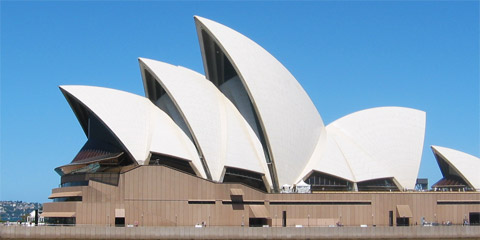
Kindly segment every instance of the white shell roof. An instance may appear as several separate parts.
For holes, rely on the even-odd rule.
[[[270,154],[276,167],[279,185],[294,183],[313,153],[320,136],[324,131],[323,122],[314,105],[304,90],[289,71],[276,59],[262,47],[243,35],[230,28],[211,20],[196,16],[195,20],[205,67],[206,61],[203,47],[201,29],[205,30],[219,46],[234,66],[245,88],[249,95],[264,133]]]
[[[151,151],[183,159],[190,160],[199,176],[221,182],[226,167],[242,169],[263,174],[270,185],[274,182],[281,186],[298,182],[313,171],[317,171],[336,176],[352,182],[359,182],[382,178],[394,178],[401,188],[414,189],[421,159],[425,132],[426,115],[423,111],[400,107],[379,107],[352,113],[333,122],[326,127],[314,105],[302,87],[285,67],[262,47],[243,35],[223,25],[201,17],[194,17],[206,71],[208,64],[203,42],[203,30],[214,41],[232,64],[238,74],[218,87],[202,75],[189,69],[143,58],[139,59],[141,68],[149,71],[167,93],[154,104],[147,98],[121,91],[99,87],[79,86],[60,86],[65,95],[82,105],[97,116],[117,138],[139,164],[147,164]],[[480,159],[452,149],[432,146],[433,150],[438,152],[471,183],[478,189],[480,188]],[[271,176],[266,161],[264,146],[273,161],[276,180]],[[259,140],[265,136],[265,147]],[[143,78],[146,91],[149,86]]]
[[[444,157],[443,160],[460,173],[466,182],[472,185],[475,189],[480,190],[480,158],[474,156],[460,151],[444,147],[436,146],[431,146],[432,150]],[[439,161],[439,159],[436,160]]]
[[[355,179],[348,162],[335,139],[333,135],[327,133],[322,136],[316,147],[311,159],[305,168],[299,179],[302,179],[311,173],[313,170],[318,171],[335,176],[339,177],[352,182],[355,182]]]
[[[107,88],[87,86],[61,86],[62,91],[70,95],[97,116],[119,140],[139,164],[148,164],[143,161],[149,158],[150,151],[192,161],[192,163],[201,177],[205,177],[205,174],[194,146],[185,134],[171,119],[168,115],[159,109],[146,98],[126,92]]]
[[[225,166],[243,169],[264,174],[271,186],[271,181],[262,147],[260,142],[251,128],[232,103],[209,81],[203,75],[188,69],[149,59],[139,58],[140,62],[155,78],[165,90],[184,117],[184,120],[203,155],[207,164],[213,180],[221,181]]]
[[[324,148],[317,151],[312,157],[311,161],[304,171],[302,178],[312,170],[328,173],[351,181],[358,182],[382,178],[393,177],[404,188],[413,189],[415,185],[421,160],[425,130],[426,116],[425,112],[413,109],[400,107],[379,107],[356,112],[341,118],[326,126],[327,134],[326,144]]]

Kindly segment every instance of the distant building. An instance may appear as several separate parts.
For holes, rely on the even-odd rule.
[[[42,212],[42,210],[35,210],[31,211],[29,215],[28,215],[26,220],[29,224],[30,223],[34,224],[35,222],[36,215],[36,211],[38,211],[38,224],[43,225],[44,223],[44,218],[45,217],[41,216]]]
[[[25,221],[26,219],[25,215],[30,213],[32,210],[41,208],[43,206],[39,203],[28,202],[18,201],[0,201],[0,220],[5,221],[14,222],[21,221]]]
[[[61,177],[61,188],[54,189],[50,197],[54,202],[45,204],[43,216],[47,222],[62,224],[153,225],[181,226],[206,225],[268,226],[373,225],[408,225],[424,217],[434,222],[440,219],[462,222],[464,215],[480,210],[479,194],[475,191],[452,195],[413,192],[416,187],[425,134],[426,115],[424,111],[401,107],[380,107],[359,111],[341,118],[325,126],[320,115],[304,90],[288,70],[262,47],[241,34],[223,25],[201,17],[195,17],[206,76],[182,67],[144,58],[139,60],[146,97],[107,88],[84,86],[60,86],[61,90],[74,112],[88,139],[72,162],[54,169]],[[462,204],[462,210],[452,215],[444,206]]]

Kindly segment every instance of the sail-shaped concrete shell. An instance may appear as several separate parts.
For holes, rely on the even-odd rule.
[[[469,185],[469,187],[480,191],[480,158],[471,155],[454,149],[444,147],[436,146],[431,146],[432,150],[433,151],[438,162],[444,161],[451,169]],[[452,173],[444,172],[448,169],[441,168],[442,172],[444,176],[451,174]]]
[[[122,91],[100,87],[84,86],[60,86],[61,89],[69,101],[75,101],[81,104],[98,117],[103,123],[118,139],[128,151],[129,154],[141,165],[148,163],[150,153],[153,152],[190,161],[196,174],[201,177],[206,177],[193,144],[183,132],[178,127],[167,114],[160,110],[146,98],[133,94]],[[88,123],[84,123],[80,122],[88,138]]]
[[[314,105],[304,90],[289,71],[277,60],[263,48],[245,36],[221,24],[201,17],[196,16],[195,20],[207,77],[211,81],[214,74],[209,66],[216,63],[206,56],[205,47],[207,37],[215,42],[219,48],[218,54],[223,53],[236,71],[250,99],[255,114],[258,120],[258,127],[264,139],[262,143],[274,165],[272,173],[276,176],[272,176],[278,185],[292,184],[304,168],[311,156],[320,137],[324,131],[323,122]]]
[[[101,120],[118,139],[129,156],[140,164],[148,164],[151,154],[166,155],[189,160],[199,176],[216,181],[243,181],[256,180],[254,187],[278,190],[278,185],[293,184],[307,178],[314,172],[340,178],[347,182],[365,186],[367,181],[382,179],[391,187],[390,179],[400,189],[414,189],[421,158],[425,131],[425,112],[399,107],[383,107],[364,110],[340,118],[326,127],[311,100],[289,71],[262,47],[241,34],[223,25],[201,17],[195,17],[195,21],[206,73],[206,77],[192,70],[149,59],[139,58],[146,98],[120,91],[102,88],[75,86],[61,87],[64,94],[85,106]],[[87,118],[76,115],[87,134]]]
[[[356,182],[353,173],[347,160],[345,156],[334,137],[333,134],[324,134],[318,143],[313,154],[311,159],[305,168],[297,181],[298,182],[307,177],[314,171],[317,171],[331,175],[347,180],[351,182]]]
[[[315,152],[305,170],[303,177],[312,169],[334,175],[338,177],[356,182],[385,178],[394,178],[400,189],[414,189],[421,159],[425,130],[426,117],[425,112],[413,109],[400,107],[379,107],[353,113],[337,120],[327,126],[327,138],[325,147]]]
[[[265,175],[268,185],[267,189],[271,189],[271,182],[262,146],[260,142],[251,128],[232,103],[209,81],[203,75],[188,69],[149,59],[139,58],[141,69],[149,71],[160,84],[178,109],[205,161],[206,166],[211,175],[213,181],[221,181],[225,172],[225,167],[231,167],[259,173]]]

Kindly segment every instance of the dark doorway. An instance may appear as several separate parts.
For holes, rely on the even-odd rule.
[[[268,220],[265,218],[249,218],[249,227],[263,227],[264,225],[268,225]]]
[[[282,226],[285,227],[287,226],[287,216],[286,211],[283,211],[282,222]]]
[[[480,225],[480,212],[471,212],[470,211],[469,216],[470,222],[469,220],[470,225]]]
[[[116,217],[115,220],[115,226],[118,227],[124,227],[125,225],[125,218],[123,217]]]
[[[389,211],[389,226],[393,226],[393,211]]]
[[[409,226],[409,218],[398,218],[396,219],[397,221],[397,226]]]

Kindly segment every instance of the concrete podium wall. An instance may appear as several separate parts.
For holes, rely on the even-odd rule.
[[[449,221],[454,224],[462,224],[464,219],[468,217],[470,212],[480,212],[480,192],[327,192],[307,194],[268,194],[244,185],[235,183],[215,183],[162,166],[141,166],[120,174],[119,185],[115,186],[94,181],[89,181],[89,186],[56,188],[53,193],[82,191],[82,202],[46,202],[43,207],[44,213],[75,212],[76,224],[106,226],[113,225],[115,221],[115,209],[125,210],[125,223],[140,226],[191,226],[203,222],[210,226],[235,226],[248,225],[250,216],[250,204],[263,203],[269,214],[274,226],[280,226],[284,210],[287,216],[287,226],[304,225],[316,226],[323,225],[318,219],[336,219],[346,226],[374,225],[381,226],[389,226],[389,211],[393,211],[393,221],[396,226],[397,205],[408,205],[413,213],[409,224],[420,224],[423,216],[426,221],[440,223]],[[244,204],[231,204],[230,189],[242,189]],[[189,201],[207,201],[213,204],[190,204]],[[307,204],[321,201],[325,204]],[[444,201],[452,202],[448,204],[438,204]],[[340,204],[345,201],[351,204]],[[367,203],[358,205],[353,203]]]

